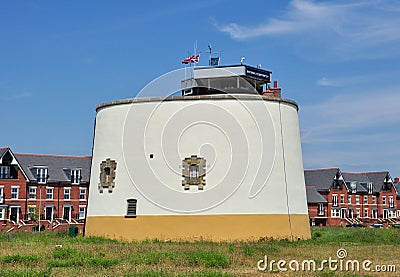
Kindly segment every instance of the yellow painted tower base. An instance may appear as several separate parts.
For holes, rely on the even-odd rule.
[[[171,240],[178,241],[187,240],[191,241],[198,240],[223,241],[254,241],[263,238],[286,239],[296,240],[310,238],[309,219],[308,214],[293,214],[289,216],[286,214],[247,214],[243,215],[202,215],[190,216],[186,215],[156,216],[139,216],[136,218],[128,218],[117,216],[91,216],[86,219],[85,236],[103,236],[109,238],[129,241],[150,239]]]

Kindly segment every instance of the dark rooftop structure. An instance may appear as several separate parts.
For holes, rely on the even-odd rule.
[[[205,95],[210,94],[233,93],[257,94],[262,95],[271,81],[271,76],[272,72],[267,70],[262,69],[259,67],[253,67],[248,65],[240,64],[240,65],[208,67],[198,67],[192,68],[193,72],[191,77],[181,82],[182,88],[182,95]]]

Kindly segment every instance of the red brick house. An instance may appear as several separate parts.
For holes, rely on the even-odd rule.
[[[306,189],[306,193],[307,199],[308,209],[310,220],[310,225],[313,226],[320,226],[326,225],[326,222],[328,217],[327,206],[328,202],[317,190],[315,186],[307,186]]]
[[[320,211],[324,209],[324,214],[315,214],[315,195],[307,199],[311,225],[320,225],[335,226],[353,224],[378,223],[389,224],[398,222],[399,214],[397,204],[400,197],[398,190],[387,171],[377,172],[365,172],[361,173],[341,172],[339,168],[332,168],[328,169],[305,170],[305,180],[307,188],[311,195],[312,186],[316,189],[312,194],[318,193],[328,202],[324,203],[320,202]]]
[[[397,210],[397,218],[400,219],[400,181],[399,177],[395,177],[394,180],[394,185],[396,192],[396,201],[397,199],[396,203],[397,207],[396,206]]]
[[[67,228],[72,224],[78,226],[82,231],[86,212],[90,171],[91,157],[41,155],[31,154],[14,154],[10,148],[0,148],[0,214],[1,230],[11,231],[19,229],[33,230],[39,226],[43,229],[53,230]]]

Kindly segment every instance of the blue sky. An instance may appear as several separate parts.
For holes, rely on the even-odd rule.
[[[283,97],[298,101],[304,164],[305,168],[338,167],[345,171],[389,170],[392,177],[400,175],[400,1],[311,1],[305,0],[283,1],[212,1],[9,1],[0,3],[0,91],[2,122],[0,146],[11,146],[14,152],[83,155],[91,155],[95,109],[99,103],[133,97],[150,81],[166,72],[182,67],[181,61],[191,51],[197,39],[198,49],[206,49],[210,42],[214,50],[221,51],[221,64],[237,64],[244,55],[246,64],[254,65],[261,64],[263,68],[271,70],[283,91]],[[206,59],[200,59],[200,65],[206,65]]]

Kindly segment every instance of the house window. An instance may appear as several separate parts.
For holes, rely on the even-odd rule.
[[[397,210],[397,216],[400,217],[400,210]]]
[[[70,188],[64,188],[64,200],[70,200]]]
[[[72,169],[71,172],[71,183],[74,184],[79,184],[81,179],[81,169]]]
[[[28,209],[28,219],[30,220],[35,219],[36,206],[29,206]]]
[[[80,188],[80,194],[79,199],[82,200],[86,200],[86,188]]]
[[[137,201],[137,199],[127,199],[127,213],[125,217],[130,218],[128,217],[134,218],[136,217]]]
[[[1,207],[0,208],[0,220],[5,220],[5,208]]]
[[[382,196],[382,204],[385,205],[386,205],[386,196]]]
[[[369,215],[369,213],[368,208],[365,208],[364,211],[364,217],[366,217],[366,219]]]
[[[29,187],[29,199],[36,199],[36,187]]]
[[[394,200],[393,196],[389,196],[389,207],[392,208],[394,207]]]
[[[357,208],[356,211],[356,217],[359,218],[361,217],[361,213],[360,208]]]
[[[80,206],[79,209],[79,219],[84,219],[85,217],[85,207],[84,206]]]
[[[372,204],[376,204],[376,196],[373,195],[372,198]]]
[[[318,215],[324,215],[324,210],[323,203],[318,203]]]
[[[358,195],[356,195],[356,203],[357,205],[360,204],[360,196]]]
[[[368,194],[372,194],[373,192],[373,184],[372,183],[368,183]]]
[[[4,192],[4,187],[0,187],[0,203],[4,203],[4,198],[3,200]]]
[[[352,200],[351,202],[352,199],[352,196],[350,195],[348,195],[348,204],[351,204]]]
[[[15,187],[12,187],[11,192],[11,199],[18,199],[18,194],[19,188]]]
[[[51,200],[53,199],[53,188],[46,188],[46,199]]]
[[[340,217],[340,213],[339,209],[332,208],[331,211],[331,217],[334,218],[338,218]]]
[[[10,177],[10,166],[0,166],[0,179],[9,179]]]
[[[368,195],[364,195],[364,204],[368,204]]]
[[[342,195],[340,195],[340,203],[343,204],[344,204],[345,199],[344,201],[345,197],[342,193]]]
[[[337,206],[338,204],[338,199],[336,194],[334,195],[332,195],[332,204],[333,206]]]
[[[41,167],[37,168],[37,183],[40,184],[46,184],[48,176],[48,168],[46,167]]]
[[[378,217],[378,210],[377,209],[373,209],[372,212],[372,218],[375,219]]]

